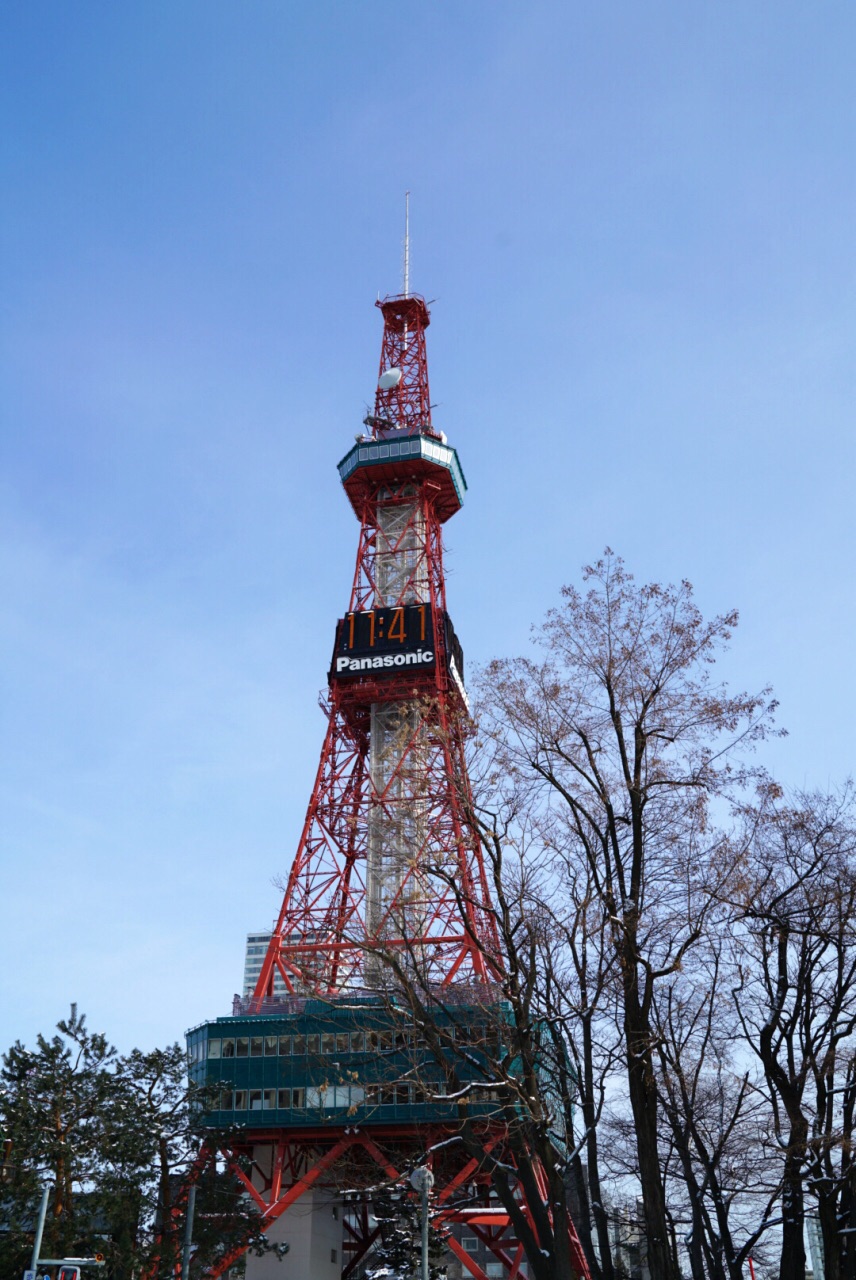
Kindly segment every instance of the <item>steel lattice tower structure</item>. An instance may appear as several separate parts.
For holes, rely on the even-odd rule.
[[[435,1172],[434,1220],[467,1225],[512,1280],[518,1275],[524,1251],[490,1192],[485,1170],[448,1141],[457,1131],[457,1106],[413,1085],[413,1043],[406,1032],[389,1030],[389,957],[417,976],[421,990],[435,993],[448,1021],[471,1025],[501,999],[502,957],[478,833],[474,828],[464,749],[467,715],[462,652],[447,612],[442,529],[462,504],[466,486],[456,452],[432,425],[425,336],[430,314],[423,298],[408,292],[378,302],[384,323],[375,411],[363,423],[367,429],[339,464],[339,475],[360,526],[349,608],[338,621],[328,679],[327,726],[317,775],[284,897],[255,991],[233,1014],[190,1032],[191,1076],[223,1090],[210,1116],[213,1153],[218,1126],[245,1134],[225,1145],[233,1168],[272,1229],[301,1204],[316,1211],[325,1187],[353,1186],[359,1175],[395,1179],[426,1158]],[[327,1271],[314,1262],[312,1277],[358,1277],[377,1236],[366,1197],[352,1199]],[[488,1102],[473,1105],[489,1148],[502,1149],[503,1130]],[[475,1280],[488,1280],[479,1262],[452,1237],[449,1245]],[[575,1235],[572,1251],[580,1276],[588,1273]],[[237,1255],[233,1254],[209,1274],[221,1275]]]
[[[468,819],[468,786],[462,739],[462,659],[446,608],[442,526],[461,506],[465,481],[455,452],[431,426],[425,335],[430,316],[422,297],[400,296],[378,303],[385,319],[375,411],[366,421],[372,435],[359,441],[340,464],[341,479],[361,527],[348,612],[338,625],[330,679],[328,725],[307,817],[271,943],[256,987],[254,1007],[261,1010],[278,972],[288,990],[328,995],[373,983],[371,945],[407,950],[429,980],[443,986],[459,978],[487,978],[499,952],[479,840]]]

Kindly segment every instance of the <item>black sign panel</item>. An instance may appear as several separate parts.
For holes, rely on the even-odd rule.
[[[431,671],[436,663],[432,606],[428,604],[414,604],[347,614],[337,625],[337,633],[330,675],[334,679],[346,679],[369,675],[374,676],[400,674],[406,671]]]
[[[445,643],[448,666],[456,674],[461,686],[463,686],[464,670],[464,657],[462,647],[455,631],[448,613],[445,614]]]

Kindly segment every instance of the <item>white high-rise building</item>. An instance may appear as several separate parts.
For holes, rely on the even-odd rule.
[[[247,934],[243,989],[243,995],[247,997],[253,994],[272,935],[271,931]],[[277,971],[274,978],[274,995],[283,997],[286,993],[285,986],[281,977]]]

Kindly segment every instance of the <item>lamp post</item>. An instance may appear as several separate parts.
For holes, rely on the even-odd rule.
[[[33,1247],[31,1265],[31,1269],[34,1273],[38,1267],[42,1240],[48,1205],[48,1200],[50,1188],[46,1185],[43,1189]]]
[[[430,1191],[434,1184],[434,1177],[428,1166],[420,1166],[411,1173],[410,1178],[411,1185],[421,1194],[421,1280],[429,1280],[428,1235],[429,1222],[428,1203]]]
[[[181,1266],[181,1274],[182,1280],[188,1280],[189,1274],[195,1205],[197,1188],[196,1182],[189,1187],[186,1211],[185,1232]]]

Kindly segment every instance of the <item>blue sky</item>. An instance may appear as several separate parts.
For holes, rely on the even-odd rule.
[[[609,543],[642,579],[690,578],[707,613],[738,606],[742,620],[722,673],[744,688],[774,683],[788,735],[767,756],[786,783],[826,787],[851,771],[856,250],[856,97],[852,76],[856,10],[848,3],[508,3],[498,0],[412,5],[376,0],[113,4],[8,3],[0,20],[0,428],[0,559],[2,939],[0,1046],[50,1028],[74,999],[122,1048],[160,1044],[227,1008],[241,981],[244,933],[269,923],[280,901],[271,881],[291,864],[324,729],[316,700],[352,575],[357,529],[335,473],[372,396],[381,337],[375,297],[399,288],[404,189],[412,190],[413,284],[433,302],[428,352],[436,423],[458,448],[471,492],[447,533],[450,608],[469,663],[524,649],[530,625]]]

